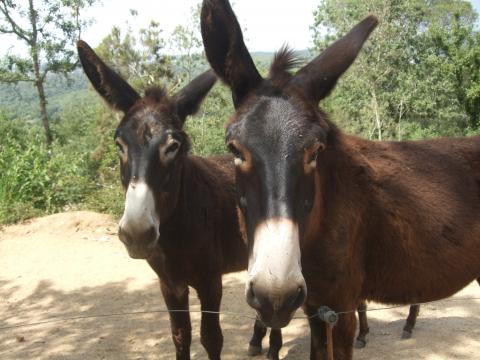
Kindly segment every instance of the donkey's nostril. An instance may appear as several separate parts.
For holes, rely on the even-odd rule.
[[[130,245],[131,243],[131,239],[121,226],[119,226],[118,232],[118,236],[121,241],[126,245]]]
[[[151,226],[148,232],[148,237],[153,240],[152,241],[156,240],[157,234],[156,228],[153,226]]]
[[[297,296],[293,306],[296,308],[300,307],[305,302],[306,298],[306,292],[303,286],[299,286],[297,290]]]
[[[254,285],[252,281],[250,281],[247,291],[246,296],[247,303],[253,308],[257,310],[259,310],[261,309],[261,305],[259,300],[256,296],[255,292],[254,291]]]

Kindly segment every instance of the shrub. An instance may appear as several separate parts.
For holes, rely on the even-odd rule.
[[[65,152],[59,144],[55,142],[49,149],[45,146],[41,131],[35,126],[28,127],[20,120],[10,120],[1,116],[0,121],[0,171],[2,175],[0,179],[0,223],[8,223],[28,218],[43,213],[50,213],[61,210],[68,205],[72,206],[82,200],[84,194],[88,192],[90,186],[88,181],[86,181],[84,168],[85,156],[74,152]]]

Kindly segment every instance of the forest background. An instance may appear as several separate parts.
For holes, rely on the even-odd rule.
[[[123,208],[123,192],[120,186],[117,151],[113,139],[113,133],[122,115],[111,111],[91,88],[78,63],[74,45],[91,23],[91,19],[84,16],[88,8],[95,5],[96,0],[0,0],[0,42],[3,37],[16,40],[0,60],[0,225],[20,221],[34,216],[73,209],[85,209],[119,215]],[[312,49],[298,49],[298,55],[307,62],[371,11],[378,16],[381,22],[355,63],[338,84],[334,92],[320,105],[344,131],[374,140],[412,140],[443,136],[468,136],[480,133],[480,37],[478,13],[470,1],[456,0],[319,0],[312,17],[311,31]],[[199,26],[199,4],[191,9],[191,15],[167,35],[159,22],[152,21],[136,31],[130,26],[115,26],[96,48],[97,53],[140,92],[155,84],[163,84],[172,94],[208,66],[203,55]],[[188,120],[186,126],[192,141],[194,154],[204,156],[224,153],[224,125],[233,111],[230,91],[219,83],[210,93],[198,115]],[[253,57],[261,72],[266,75],[273,52],[253,52]],[[135,22],[138,12],[131,9],[131,23]],[[17,44],[28,50],[21,52],[15,51]]]

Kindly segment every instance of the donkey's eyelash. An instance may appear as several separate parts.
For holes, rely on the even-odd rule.
[[[122,154],[124,151],[123,145],[120,142],[116,141],[115,144],[117,148],[117,150],[121,152]]]
[[[229,150],[234,156],[234,157],[239,159],[243,161],[245,160],[241,153],[237,147],[231,143],[230,142],[227,146]]]
[[[312,154],[311,154],[308,162],[310,162],[308,163],[314,162],[316,161],[318,157],[319,152],[318,150],[316,151]]]
[[[176,152],[180,147],[180,143],[176,142],[173,142],[166,150],[165,152],[166,154]]]

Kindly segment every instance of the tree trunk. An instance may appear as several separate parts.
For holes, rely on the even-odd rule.
[[[377,128],[378,134],[378,140],[382,141],[382,125],[380,117],[379,108],[375,90],[372,91],[372,96],[374,111],[375,120]]]
[[[45,131],[46,141],[47,145],[51,144],[53,139],[52,134],[50,128],[48,115],[46,107],[46,103],[47,104],[44,90],[43,81],[42,79],[36,79],[36,82],[35,82],[39,98],[41,117],[43,126]]]
[[[38,47],[37,38],[38,33],[37,26],[37,20],[38,22],[37,14],[34,8],[33,0],[29,0],[29,13],[30,21],[32,28],[32,33],[30,45],[30,49],[33,62],[35,79],[35,84],[39,98],[40,108],[41,117],[43,126],[45,131],[46,140],[46,144],[50,145],[52,141],[52,134],[50,128],[48,115],[46,107],[47,103],[44,90],[44,86],[45,76],[41,74],[40,69],[39,51]]]
[[[479,129],[480,125],[480,99],[474,99],[470,105],[467,101],[465,107],[466,111],[469,117],[469,126],[471,130]]]

